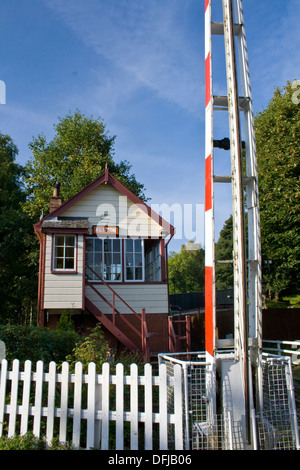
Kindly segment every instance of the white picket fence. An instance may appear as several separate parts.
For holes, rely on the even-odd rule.
[[[137,364],[130,365],[130,374],[125,376],[123,364],[117,364],[115,375],[111,374],[109,363],[103,364],[102,373],[98,374],[94,363],[90,363],[87,374],[83,373],[82,364],[77,362],[74,373],[70,373],[68,363],[64,362],[60,370],[54,362],[50,362],[47,372],[42,361],[37,362],[34,371],[32,361],[26,361],[21,372],[18,359],[13,362],[12,370],[8,371],[8,364],[5,359],[1,361],[0,378],[0,436],[12,437],[17,434],[24,434],[30,431],[38,438],[44,436],[49,447],[54,436],[58,436],[59,442],[63,443],[70,442],[74,448],[99,449],[111,449],[152,450],[183,449],[183,420],[181,366],[175,366],[174,377],[168,377],[165,364],[160,364],[158,372],[155,376],[149,363],[144,366],[144,375],[139,376]],[[170,396],[173,404],[170,409]]]

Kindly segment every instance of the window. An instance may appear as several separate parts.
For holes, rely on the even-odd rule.
[[[144,245],[143,240],[137,239],[125,239],[125,276],[127,281],[144,281]]]
[[[86,253],[86,260],[87,264],[96,274],[88,271],[89,278],[93,280],[99,280],[99,277],[104,279],[106,281],[121,281],[122,277],[121,250],[121,243],[120,239],[108,239],[110,238],[101,239],[97,237],[87,238]]]
[[[58,271],[75,271],[76,267],[75,259],[76,245],[76,235],[54,235],[53,270]]]

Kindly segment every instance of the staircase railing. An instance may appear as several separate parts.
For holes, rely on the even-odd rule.
[[[149,335],[147,327],[145,309],[142,309],[141,315],[137,314],[137,313],[116,291],[104,280],[102,276],[95,272],[90,266],[86,264],[86,271],[89,270],[102,282],[112,293],[112,303],[92,284],[90,279],[86,278],[88,284],[97,295],[111,307],[112,311],[112,322],[115,326],[116,319],[116,315],[125,322],[128,327],[140,338],[142,350],[146,363],[149,359],[150,354],[149,349]],[[126,315],[122,314],[116,307],[116,297],[120,300],[140,322],[140,330],[139,330],[127,320]]]
[[[169,342],[169,352],[178,352],[182,349],[181,346],[183,339],[186,343],[186,348],[187,352],[191,350],[191,319],[188,314],[184,319],[176,319],[170,315],[168,318]],[[182,334],[181,328],[182,324],[185,328],[185,334]],[[175,324],[179,325],[178,326],[178,332],[175,331]]]

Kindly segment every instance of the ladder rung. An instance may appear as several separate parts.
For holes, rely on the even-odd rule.
[[[224,24],[220,22],[212,22],[211,25],[211,30],[212,34],[217,35],[224,35]],[[242,30],[242,24],[234,24],[233,29],[234,35],[238,36],[241,32]]]
[[[213,96],[213,104],[218,107],[217,109],[221,108],[228,109],[228,100],[227,96]],[[250,100],[249,97],[239,97],[239,105],[241,110],[245,110],[248,105]]]
[[[221,264],[233,264],[233,260],[216,260],[216,263]]]
[[[231,183],[232,179],[232,177],[228,175],[214,175],[213,177],[213,181],[216,183]],[[243,183],[246,184],[254,181],[257,179],[253,176],[243,176]]]
[[[231,183],[231,176],[226,176],[214,175],[213,177],[213,181],[217,183]]]

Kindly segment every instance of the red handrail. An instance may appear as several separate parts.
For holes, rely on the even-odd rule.
[[[90,270],[104,285],[110,289],[113,295],[113,304],[99,291],[91,283],[88,278],[88,283],[91,288],[112,308],[113,316],[113,324],[115,324],[115,314],[117,313],[128,326],[140,337],[142,346],[142,351],[144,355],[145,361],[148,362],[150,354],[149,345],[149,335],[147,327],[145,309],[142,309],[141,315],[138,315],[134,310],[105,280],[88,265],[86,263],[86,268]],[[118,311],[115,305],[115,297],[122,301],[129,310],[138,318],[141,323],[141,331],[138,331],[125,317],[125,316]]]

